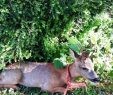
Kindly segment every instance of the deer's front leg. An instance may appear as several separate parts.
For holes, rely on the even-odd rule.
[[[69,83],[71,84],[69,88],[69,89],[73,89],[77,88],[86,87],[86,84],[81,82],[77,83],[71,82],[73,83]]]
[[[53,92],[57,92],[64,93],[65,89],[64,87],[56,87],[51,90]]]

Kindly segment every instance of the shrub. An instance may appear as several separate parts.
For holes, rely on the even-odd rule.
[[[60,53],[64,53],[68,54],[68,45],[67,40],[63,35],[72,29],[74,24],[74,20],[77,24],[78,19],[86,19],[87,17],[85,13],[88,9],[91,18],[103,10],[101,9],[106,9],[110,7],[112,5],[106,0],[99,1],[85,0],[80,0],[82,1],[76,0],[69,0],[71,1],[65,0],[37,0],[31,0],[33,1],[25,0],[0,0],[1,5],[0,6],[0,23],[1,21],[0,30],[0,63],[3,63],[3,64],[0,64],[1,67],[3,67],[5,62],[6,63],[10,63],[14,61],[26,60],[35,61],[53,61],[54,58],[59,57],[60,57]]]

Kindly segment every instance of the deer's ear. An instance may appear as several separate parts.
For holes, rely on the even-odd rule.
[[[81,56],[85,58],[88,58],[90,53],[86,51],[82,52],[82,55]]]
[[[74,55],[74,57],[79,58],[80,56],[78,53],[71,49],[71,55]]]

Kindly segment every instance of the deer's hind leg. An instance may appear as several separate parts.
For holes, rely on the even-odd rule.
[[[12,88],[16,89],[18,87],[16,85],[12,84],[2,84],[4,85],[0,84],[0,88]]]
[[[0,88],[17,88],[16,84],[20,84],[19,83],[22,77],[22,73],[21,70],[17,69],[6,69],[8,70],[3,70],[5,71],[1,72],[0,77]]]

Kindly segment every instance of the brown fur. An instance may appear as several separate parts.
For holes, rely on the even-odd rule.
[[[54,65],[49,63],[31,62],[26,63],[28,64],[23,63],[19,64],[9,65],[6,70],[1,73],[0,76],[0,87],[10,87],[15,88],[17,83],[18,84],[24,85],[30,87],[40,87],[41,89],[45,91],[56,92],[62,92],[62,94],[65,90],[65,89],[64,85],[66,84],[67,81],[66,80],[67,75],[66,77],[67,69],[65,68],[61,69],[57,69],[53,66]],[[90,56],[86,56],[85,53],[84,53],[76,59],[74,63],[69,66],[69,70],[71,81],[71,88],[78,88],[84,86],[86,86],[85,83],[76,83],[72,81],[78,76],[82,76],[87,79],[91,80],[97,78],[97,76],[94,70],[94,68],[92,62],[89,57]],[[88,69],[87,71],[82,68],[86,68]],[[85,60],[84,58],[85,56]]]

